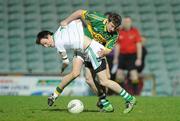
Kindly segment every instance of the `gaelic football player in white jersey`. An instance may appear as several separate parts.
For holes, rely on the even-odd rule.
[[[61,74],[68,65],[69,63],[68,55],[67,57],[66,49],[74,49],[74,53],[75,53],[73,60],[73,67],[72,72],[74,77],[77,77],[80,73],[81,66],[84,62],[86,55],[84,52],[89,42],[85,43],[84,39],[84,35],[83,31],[82,22],[79,20],[74,20],[66,26],[60,26],[54,34],[52,32],[48,31],[41,31],[37,36],[37,38],[36,43],[41,45],[45,47],[49,47],[56,48],[61,57],[63,61],[61,72]],[[99,84],[97,81],[89,80],[87,78],[90,78],[91,75],[87,74],[85,75],[88,76],[86,79],[87,82],[93,91],[93,92],[99,96],[99,101],[104,100],[109,104],[108,106],[103,108],[103,104],[102,106],[101,103],[97,103],[99,108],[101,109],[101,111],[109,112],[113,111],[113,108],[111,104],[106,99],[106,94],[104,87],[100,85]],[[51,101],[47,104],[51,106],[54,102],[54,101],[49,100]],[[98,43],[94,43],[97,44],[102,48],[104,47],[100,44]],[[58,92],[54,91],[57,92],[52,95],[56,97],[59,96],[55,94]],[[64,86],[67,86],[65,81],[63,81]],[[58,89],[59,88],[55,89],[58,90]],[[99,48],[94,48],[97,49]],[[97,89],[96,87],[97,85]]]

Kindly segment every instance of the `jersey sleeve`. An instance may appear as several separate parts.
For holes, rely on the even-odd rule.
[[[105,18],[106,17],[94,11],[91,11],[83,10],[82,15],[82,19],[86,21],[103,21]]]
[[[86,14],[89,12],[87,10],[83,10],[82,15],[81,16],[84,21],[86,17]]]

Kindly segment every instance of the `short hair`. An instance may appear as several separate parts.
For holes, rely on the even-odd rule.
[[[108,16],[113,13],[111,12],[105,12],[104,15],[106,16]]]
[[[108,12],[110,13],[106,15],[108,15],[108,21],[113,23],[114,24],[116,28],[120,26],[122,22],[122,18],[119,14],[112,12]]]
[[[37,34],[36,43],[36,44],[40,44],[41,39],[46,38],[47,38],[48,35],[53,35],[53,33],[49,31],[45,30],[42,31]]]

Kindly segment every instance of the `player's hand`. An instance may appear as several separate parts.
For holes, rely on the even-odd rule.
[[[64,20],[60,22],[60,26],[64,26],[63,27],[68,25],[68,22],[65,20]]]
[[[101,48],[101,50],[97,52],[97,53],[100,58],[105,56],[106,54],[105,55],[105,50]]]
[[[135,62],[136,67],[137,66],[141,66],[142,63],[141,59],[137,59]]]

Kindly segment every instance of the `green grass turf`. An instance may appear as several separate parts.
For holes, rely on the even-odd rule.
[[[61,97],[56,101],[55,106],[54,106],[50,108],[47,107],[47,97],[39,96],[0,96],[0,121],[180,121],[180,97],[137,97],[138,102],[135,108],[131,113],[127,114],[123,114],[122,112],[124,108],[124,102],[122,98],[114,96],[108,98],[113,105],[115,109],[115,112],[111,113],[106,113],[98,112],[98,108],[96,106],[97,97],[92,96],[88,97]],[[68,112],[66,107],[68,102],[72,99],[76,99],[74,98],[82,100],[85,106],[85,111],[79,114],[71,114]]]

